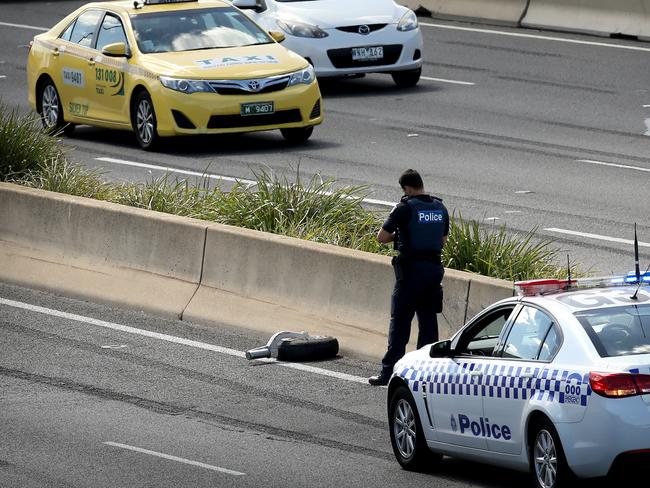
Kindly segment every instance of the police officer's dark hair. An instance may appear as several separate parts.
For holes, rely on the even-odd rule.
[[[399,179],[399,183],[403,190],[405,186],[409,186],[417,190],[422,189],[424,185],[423,181],[419,173],[415,170],[411,169],[407,169],[407,170],[403,172]]]

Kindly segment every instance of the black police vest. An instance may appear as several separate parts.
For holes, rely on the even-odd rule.
[[[419,198],[410,198],[406,201],[409,206],[411,215],[400,250],[404,257],[424,258],[440,256],[443,246],[443,239],[446,225],[446,219],[445,214],[441,205],[435,198],[430,201],[426,201]]]

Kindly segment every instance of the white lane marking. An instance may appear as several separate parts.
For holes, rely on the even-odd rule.
[[[632,170],[644,172],[650,172],[650,168],[645,168],[631,165],[627,165],[616,163],[610,163],[601,161],[586,159],[578,159],[577,162],[581,162],[590,164],[606,166],[612,167]]]
[[[211,344],[186,339],[174,336],[154,332],[74,314],[16,301],[0,298],[0,304],[12,307],[88,324],[113,330],[156,339],[168,342],[210,351],[241,358],[245,358],[245,352]],[[367,379],[365,378],[296,363],[286,363],[267,358],[266,362],[274,363],[283,367],[308,372],[352,382],[367,384]]]
[[[0,26],[13,27],[26,29],[33,30],[42,31],[44,32],[50,30],[47,28],[39,27],[35,26],[20,24],[10,23],[4,22],[0,22]]]
[[[419,22],[419,25],[429,27],[453,30],[467,31],[481,33],[507,36],[551,41],[602,47],[637,51],[650,52],[650,48],[626,45],[614,44],[601,42],[589,41],[556,37],[538,35],[509,32],[488,29],[472,28],[449,25]]]
[[[643,108],[650,108],[650,105],[643,105]]]
[[[98,161],[147,169],[153,169],[163,171],[207,178],[232,182],[239,182],[251,186],[255,186],[258,184],[255,181],[214,174],[201,173],[196,171],[184,170],[171,167],[160,166],[149,164],[106,157],[94,158]],[[395,206],[395,203],[376,199],[366,198],[362,201],[369,204],[382,206],[386,206],[391,208]],[[330,192],[325,193],[330,195]]]
[[[631,240],[589,233],[585,233],[576,231],[569,230],[556,228],[544,228],[545,231],[569,235],[612,242],[633,245],[635,241]],[[638,242],[639,246],[644,247],[650,247],[650,243],[642,242]]]
[[[6,75],[0,75],[0,79],[5,79],[6,77]]]
[[[463,85],[472,86],[476,84],[477,83],[454,80],[453,80],[438,78],[423,76],[421,76],[421,79],[431,81],[433,81],[445,83]]]
[[[180,169],[171,167],[160,166],[137,162],[118,159],[107,157],[101,157],[94,159],[98,161],[121,165],[130,166],[148,169],[152,169],[192,176],[203,177],[211,179],[227,181],[236,183],[237,182],[243,183],[249,185],[257,184],[254,181],[213,174],[205,173],[194,171]]]
[[[244,476],[246,473],[231,470],[224,468],[182,458],[162,453],[141,448],[124,444],[112,442],[104,442],[105,445],[124,449],[157,457],[161,458],[207,469],[235,476]]]

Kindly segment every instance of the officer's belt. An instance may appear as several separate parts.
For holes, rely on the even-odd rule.
[[[417,261],[421,261],[432,262],[436,264],[441,264],[441,253],[430,251],[409,251],[407,252],[401,252],[397,258],[397,262]]]

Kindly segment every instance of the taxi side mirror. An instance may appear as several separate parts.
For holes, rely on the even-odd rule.
[[[451,340],[443,340],[445,341],[440,341],[433,344],[430,349],[430,354],[429,354],[431,358],[436,358],[453,357],[454,350],[451,347]]]
[[[122,42],[116,42],[118,43],[107,44],[102,50],[102,54],[111,57],[123,57],[130,58],[131,56],[130,50],[126,44]]]
[[[269,34],[276,42],[281,43],[286,39],[286,37],[282,32],[274,31],[270,31]]]

